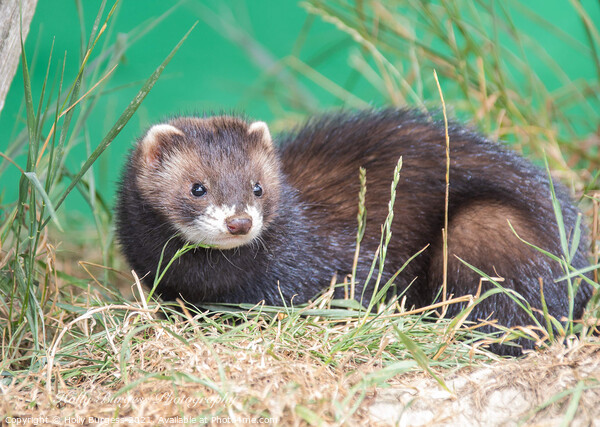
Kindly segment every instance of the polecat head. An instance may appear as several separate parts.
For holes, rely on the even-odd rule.
[[[250,243],[259,236],[276,215],[280,188],[280,167],[267,125],[263,122],[247,123],[239,118],[223,116],[208,118],[179,118],[151,127],[139,142],[133,154],[133,164],[137,171],[136,184],[143,198],[160,211],[183,237],[190,242],[204,244],[221,249],[229,249]]]

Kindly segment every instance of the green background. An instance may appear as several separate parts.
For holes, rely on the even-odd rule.
[[[104,95],[86,123],[92,149],[102,139],[146,79],[195,21],[200,21],[135,115],[94,167],[98,191],[111,203],[123,160],[134,139],[151,124],[171,115],[207,112],[235,112],[272,123],[275,131],[285,126],[272,121],[289,115],[293,121],[300,117],[291,111],[278,110],[262,95],[269,70],[247,51],[259,46],[275,61],[285,57],[292,52],[303,27],[307,22],[308,13],[296,2],[268,0],[222,1],[186,1],[178,3],[172,12],[127,51],[107,86],[103,88]],[[39,95],[52,45],[54,39],[51,75],[55,75],[66,51],[66,66],[65,82],[71,82],[76,74],[79,58],[81,29],[75,2],[71,0],[39,0],[26,45],[26,51],[31,65],[34,102]],[[375,106],[384,105],[387,100],[363,79],[356,78],[348,64],[349,53],[356,48],[350,37],[339,31],[332,25],[314,18],[298,56],[323,75]],[[536,39],[561,66],[571,79],[594,77],[595,71],[589,58],[584,58],[552,34],[515,11],[512,16],[519,30]],[[106,35],[111,41],[139,26],[148,26],[172,6],[174,2],[151,0],[124,0],[120,3],[112,32]],[[4,150],[10,140],[24,127],[25,115],[22,105],[23,85],[19,68],[0,117],[0,150]],[[527,1],[528,7],[563,30],[566,36],[581,40],[586,37],[579,18],[566,1]],[[313,105],[316,111],[344,106],[343,102],[313,83],[306,83],[316,101]],[[14,167],[1,177],[0,189],[6,202],[14,201],[19,174]],[[234,43],[219,19],[231,12],[243,31],[249,35]],[[557,88],[560,83],[537,57],[531,57],[531,65],[551,90]],[[86,38],[92,26],[100,1],[84,0],[83,4]],[[80,141],[66,164],[71,171],[76,171],[85,158],[84,141]],[[76,193],[71,193],[65,211],[85,216],[88,209]],[[585,5],[595,22],[600,21],[600,3],[587,1]],[[424,92],[425,101],[437,102],[437,90],[433,86]],[[446,94],[447,102],[452,106],[450,88]],[[20,154],[15,160],[22,163],[25,156]]]

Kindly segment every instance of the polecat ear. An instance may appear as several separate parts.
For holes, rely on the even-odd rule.
[[[261,139],[265,146],[270,149],[273,148],[272,138],[268,127],[266,123],[262,121],[257,121],[249,125],[248,131],[248,135],[255,134],[261,137]]]
[[[166,147],[171,142],[174,137],[183,137],[184,135],[182,131],[169,124],[156,124],[149,129],[140,143],[141,148],[144,161],[151,166],[157,166],[161,160],[161,155]]]

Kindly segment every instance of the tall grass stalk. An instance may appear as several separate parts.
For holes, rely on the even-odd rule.
[[[48,96],[48,87],[52,58],[51,54],[37,104],[35,109],[26,50],[21,40],[21,59],[26,117],[27,141],[26,167],[22,168],[17,166],[21,172],[18,197],[12,206],[1,231],[0,240],[7,255],[2,261],[4,266],[0,272],[0,291],[3,295],[2,318],[3,335],[8,344],[3,350],[2,370],[16,362],[18,366],[27,360],[31,367],[39,363],[47,345],[48,338],[46,325],[48,310],[56,309],[55,305],[48,306],[46,297],[50,292],[50,287],[58,285],[47,272],[56,268],[46,230],[49,221],[53,221],[56,227],[62,231],[57,212],[71,191],[77,186],[83,186],[89,190],[87,199],[91,206],[96,206],[97,195],[95,191],[93,178],[84,183],[83,179],[85,174],[131,118],[193,27],[187,33],[146,81],[140,90],[100,143],[90,154],[80,170],[72,175],[65,167],[65,158],[73,141],[79,137],[85,128],[80,120],[85,120],[91,113],[99,94],[95,94],[90,104],[84,103],[100,85],[105,84],[116,66],[115,59],[104,61],[92,61],[94,49],[109,25],[118,4],[118,0],[103,19],[106,1],[102,1],[87,42],[83,50],[76,77],[63,96],[64,71],[64,60],[58,76],[59,83],[56,97],[52,100],[53,86]],[[54,116],[47,137],[42,137],[43,131],[49,126],[46,122],[50,116]],[[77,110],[79,114],[74,132],[69,132]],[[16,165],[10,157],[3,153],[3,158]],[[45,253],[47,263],[43,264],[40,259]],[[91,88],[80,96],[86,86]],[[7,152],[17,152],[9,146]],[[104,74],[102,78],[95,80],[96,76]],[[12,144],[22,144],[18,140]]]

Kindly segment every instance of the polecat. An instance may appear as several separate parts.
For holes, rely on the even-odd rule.
[[[383,280],[389,279],[409,258],[428,245],[425,251],[411,261],[395,281],[395,293],[405,292],[407,305],[422,306],[432,303],[442,284],[443,258],[441,230],[444,226],[446,157],[444,125],[414,110],[343,112],[310,119],[305,126],[273,142],[267,125],[261,121],[249,123],[238,117],[180,117],[152,126],[138,142],[125,167],[117,202],[117,231],[125,256],[137,273],[151,285],[164,248],[163,267],[186,242],[210,245],[186,253],[172,265],[156,288],[166,301],[180,296],[189,302],[256,303],[263,301],[270,305],[305,303],[324,289],[335,274],[340,278],[352,272],[355,247],[360,166],[365,167],[368,181],[366,195],[367,224],[358,261],[356,298],[363,296],[362,282],[367,276],[380,241],[381,225],[387,216],[393,170],[400,155],[403,159],[396,197],[392,239],[388,248]],[[569,313],[569,300],[566,281],[554,281],[565,274],[558,263],[521,242],[509,228],[508,220],[520,237],[560,257],[562,250],[546,174],[520,156],[457,124],[450,125],[450,168],[447,291],[456,296],[476,293],[481,277],[460,261],[458,257],[489,275],[503,278],[502,285],[521,294],[534,307],[541,307],[539,277],[543,282],[549,313],[559,319]],[[471,313],[472,319],[494,318],[504,326],[529,325],[532,321],[507,295],[497,294],[482,301]],[[578,212],[561,186],[556,188],[567,233],[573,232]],[[580,317],[592,288],[583,282],[574,298],[574,316]],[[586,242],[582,238],[571,263],[578,269],[586,266]],[[364,303],[371,299],[373,279],[364,292]],[[458,314],[460,307],[450,305],[448,315]],[[519,352],[503,346],[494,350],[507,353]],[[494,285],[484,281],[484,291]]]

